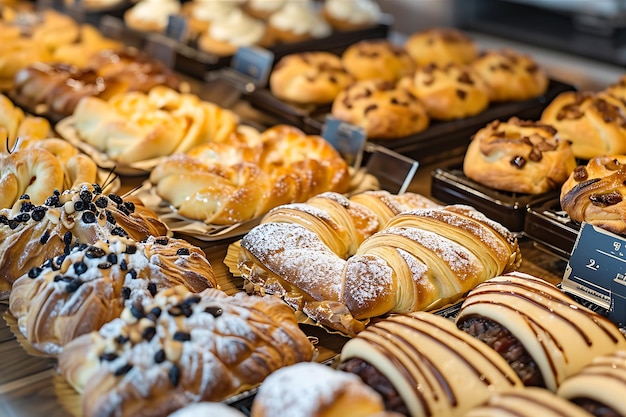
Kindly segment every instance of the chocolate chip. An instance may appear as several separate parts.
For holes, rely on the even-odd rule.
[[[72,242],[73,237],[71,232],[70,231],[66,231],[63,237],[63,241],[66,246],[69,246]]]
[[[86,203],[90,203],[91,202],[93,197],[91,192],[87,190],[84,190],[80,192],[79,196],[82,201]]]
[[[589,198],[593,205],[597,206],[604,207],[610,206],[618,203],[622,201],[623,199],[622,195],[618,191],[614,191],[609,193],[603,194],[591,194]]]
[[[111,233],[113,236],[117,236],[124,237],[128,236],[128,234],[123,228],[119,227],[114,227],[111,231]]]
[[[197,295],[192,295],[185,299],[181,304],[182,305],[191,305],[199,303],[201,301],[201,297]]]
[[[158,364],[163,362],[166,360],[166,356],[165,351],[161,349],[154,354],[154,362]]]
[[[58,196],[54,195],[55,196],[51,196],[46,199],[44,204],[47,206],[55,207],[59,207],[60,205],[60,201]]]
[[[174,340],[183,342],[185,341],[189,341],[191,340],[191,336],[189,333],[180,331],[177,331],[173,336],[173,338]]]
[[[102,196],[100,196],[97,200],[96,198],[95,204],[97,207],[103,209],[107,207],[108,205],[108,200],[106,197]]]
[[[111,194],[108,195],[109,199],[110,199],[116,203],[118,204],[122,204],[123,203],[123,199],[119,196],[111,193]]]
[[[78,212],[83,211],[85,210],[86,206],[85,202],[81,200],[77,200],[79,201],[74,202],[74,210]]]
[[[526,159],[522,156],[517,155],[512,160],[511,158],[510,164],[520,169],[524,167],[526,163]]]
[[[154,327],[147,327],[143,330],[142,334],[142,338],[147,341],[150,341],[156,334],[156,328]]]
[[[20,208],[20,212],[29,212],[35,209],[36,207],[35,205],[30,202],[26,201],[22,203]]]
[[[90,259],[100,258],[103,257],[107,255],[105,251],[101,248],[96,246],[89,246],[85,252],[85,256]]]
[[[467,96],[467,92],[463,90],[459,89],[456,89],[456,94],[459,99],[464,100],[465,100]]]
[[[122,376],[129,372],[133,367],[134,366],[130,364],[126,364],[122,366],[114,371],[114,375],[117,376]]]
[[[85,211],[82,216],[82,221],[86,224],[92,224],[96,222],[96,218],[95,214],[91,211]]]
[[[31,217],[29,213],[20,213],[14,217],[14,220],[18,222],[25,223],[29,221]]]
[[[30,196],[28,194],[24,194],[19,197],[19,200],[30,200]]]
[[[149,282],[147,288],[148,290],[152,296],[156,296],[155,295],[157,292],[157,287],[155,283],[151,282]]]
[[[9,221],[7,217],[8,216],[2,215],[0,215],[0,224],[8,225],[8,221]]]
[[[111,268],[113,264],[109,262],[102,262],[97,265],[98,269],[107,269]]]
[[[88,270],[88,265],[83,262],[78,262],[73,265],[74,270],[77,275],[80,275],[84,273]]]
[[[131,305],[130,311],[133,316],[138,319],[144,317],[144,313],[142,305],[138,303]]]
[[[102,193],[102,188],[97,184],[92,184],[93,190],[94,190],[94,194],[96,194],[98,195]]]
[[[114,338],[115,342],[120,345],[124,345],[126,343],[130,340],[129,337],[122,335],[120,335]]]
[[[108,210],[105,211],[106,217],[107,222],[113,225],[117,224],[116,223],[116,221],[114,217],[110,211]]]
[[[50,231],[46,230],[41,237],[39,242],[43,245],[44,244],[49,240],[49,232]]]
[[[38,277],[42,272],[43,271],[42,268],[38,267],[32,267],[28,272],[28,277],[33,279]]]
[[[171,382],[174,386],[178,386],[180,380],[181,372],[179,367],[175,364],[173,364],[169,371],[169,378]]]
[[[113,264],[116,264],[118,260],[117,255],[114,253],[109,253],[107,256],[107,261]]]
[[[12,219],[8,221],[8,225],[11,230],[13,230],[17,228],[19,226],[19,222],[16,221]]]
[[[127,263],[125,259],[121,259],[123,260],[120,263],[120,268],[122,271],[126,271],[128,268],[128,267]]]
[[[131,279],[137,279],[137,273],[135,269],[130,269],[128,272],[129,276],[130,274]]]
[[[127,245],[125,251],[125,253],[130,254],[135,254],[137,251],[137,247],[134,245]]]
[[[73,279],[69,281],[66,286],[66,290],[68,293],[72,293],[76,291],[83,283],[81,280],[77,279]]]
[[[181,256],[191,255],[190,254],[190,252],[188,248],[179,248],[176,253],[176,255]]]
[[[41,206],[34,208],[31,214],[32,219],[38,222],[42,220],[45,216],[45,214],[47,210],[48,209],[42,206]]]
[[[212,315],[212,316],[217,317],[221,316],[223,313],[223,309],[219,307],[215,306],[210,306],[206,308],[205,307],[204,312],[205,312]]]
[[[131,293],[131,289],[128,287],[122,287],[121,294],[122,298],[126,300],[128,300],[130,297]]]
[[[369,104],[364,110],[364,114],[366,114],[378,108],[378,105],[376,104]]]
[[[169,241],[170,240],[166,237],[160,237],[156,239],[155,238],[155,243],[162,245],[167,245]]]
[[[99,357],[100,361],[112,361],[118,358],[118,356],[116,353],[112,352],[108,352],[101,354]]]

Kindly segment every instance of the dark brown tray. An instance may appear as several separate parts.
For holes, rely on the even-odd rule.
[[[495,190],[475,182],[464,175],[460,166],[454,166],[446,169],[438,168],[431,173],[431,196],[440,201],[447,204],[467,204],[482,212],[488,217],[500,223],[512,232],[521,235],[524,229],[524,225],[528,205],[537,204],[558,197],[558,190],[544,194],[536,195],[513,193]]]
[[[580,225],[570,220],[566,213],[561,208],[558,196],[556,198],[537,204],[533,204],[528,207],[528,212],[525,221],[523,233],[527,237],[536,242],[553,254],[568,261],[570,256],[580,229]]]

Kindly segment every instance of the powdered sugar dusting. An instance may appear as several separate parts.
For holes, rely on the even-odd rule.
[[[370,304],[374,303],[382,297],[389,294],[389,292],[393,287],[393,270],[386,261],[377,256],[365,255],[355,255],[348,260],[346,271],[346,285],[343,290],[342,299],[348,298],[357,304],[358,307],[363,308]]]

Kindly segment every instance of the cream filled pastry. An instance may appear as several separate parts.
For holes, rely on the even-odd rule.
[[[268,20],[268,25],[274,39],[283,42],[295,42],[315,38],[321,38],[330,35],[332,30],[330,26],[313,7],[312,3],[308,1],[288,1],[282,8],[271,15]]]
[[[180,2],[177,0],[141,0],[126,12],[124,16],[125,23],[133,29],[144,31],[162,31],[167,27],[169,15],[177,15],[180,11]]]
[[[273,42],[267,29],[267,25],[265,22],[248,15],[239,9],[234,9],[219,21],[215,21],[198,39],[198,44],[200,48],[207,52],[222,56],[231,55],[235,53],[239,47],[260,46],[265,47],[270,46]]]
[[[379,22],[382,12],[379,5],[373,0],[326,0],[322,10],[323,15],[326,19],[335,29],[342,30],[354,30],[374,25]]]

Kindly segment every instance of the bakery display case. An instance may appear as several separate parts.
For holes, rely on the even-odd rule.
[[[620,190],[596,191],[626,171],[617,156],[590,166],[579,154],[575,170],[568,158],[555,162],[572,173],[566,184],[578,194],[560,202],[561,174],[548,191],[508,191],[492,186],[503,168],[518,173],[573,145],[549,135],[541,124],[545,109],[560,97],[570,100],[552,113],[559,122],[577,121],[593,107],[607,125],[624,120],[622,66],[612,67],[611,79],[598,81],[597,95],[580,91],[564,60],[561,73],[545,63],[553,50],[581,52],[546,41],[541,48],[513,42],[481,19],[493,17],[476,2],[444,2],[461,22],[413,26],[401,33],[395,24],[400,0],[379,4],[369,0],[255,1],[57,0],[32,2],[16,12],[15,2],[0,2],[0,35],[8,45],[31,45],[34,39],[47,39],[47,50],[23,58],[17,49],[0,47],[0,131],[6,132],[6,150],[0,156],[0,242],[0,357],[0,415],[67,417],[134,415],[183,417],[200,413],[261,417],[289,411],[303,417],[334,409],[338,414],[371,416],[470,415],[513,405],[509,390],[519,391],[520,413],[545,407],[581,416],[602,404],[618,410],[620,404],[608,394],[580,400],[587,369],[597,363],[622,363],[626,332],[611,310],[561,288],[584,221],[603,228],[603,213],[621,208]],[[258,20],[244,32],[254,33],[260,21],[278,42],[257,41],[243,52],[264,48],[245,69],[228,43],[217,38],[205,13],[213,6],[230,34],[240,33],[237,21]],[[310,74],[307,68],[347,72],[330,76],[330,100],[305,102],[319,91],[303,85],[277,94],[272,77],[292,55],[298,63],[294,75]],[[505,14],[546,6],[535,2],[489,0]],[[299,14],[304,4],[312,6],[326,33],[295,33],[314,17]],[[584,27],[585,35],[621,39],[620,13],[615,13],[609,35]],[[425,93],[442,84],[449,93],[443,107]],[[491,184],[462,165],[484,157],[478,172],[491,172]],[[387,137],[366,122],[396,131],[415,127],[418,132]],[[612,16],[602,10],[575,10],[593,20]],[[571,211],[570,200],[590,200],[585,210]],[[492,128],[489,144],[479,142],[481,129]],[[267,65],[267,79],[256,75],[257,65]],[[437,43],[443,57],[424,53]],[[600,49],[586,58],[608,61]],[[522,36],[520,27],[511,24],[510,37]],[[585,61],[586,74],[594,75],[594,62]],[[61,21],[66,36],[52,36]],[[462,109],[468,97],[476,98],[475,106]],[[501,78],[500,70],[517,74],[517,78]],[[351,53],[352,70],[340,60]],[[550,9],[546,20],[565,12]],[[344,112],[333,110],[337,96]],[[410,4],[416,14],[426,4]],[[467,55],[462,63],[445,61]],[[577,30],[587,22],[576,17]],[[285,16],[269,18],[283,8]]]

